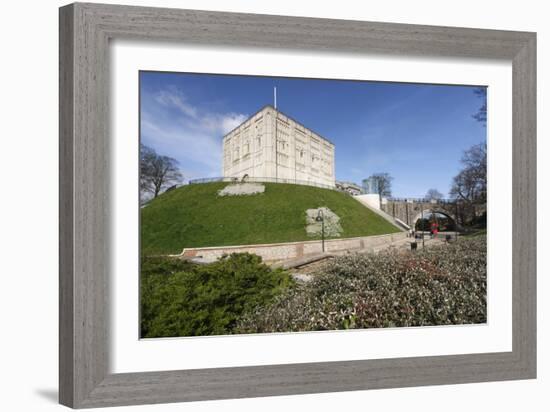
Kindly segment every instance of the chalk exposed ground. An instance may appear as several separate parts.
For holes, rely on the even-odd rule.
[[[321,236],[322,232],[322,222],[317,220],[320,211],[324,221],[324,232],[326,237],[339,237],[343,231],[342,227],[339,222],[340,220],[339,216],[337,215],[327,207],[319,207],[321,208],[309,209],[306,210],[306,231],[309,236]]]
[[[265,189],[265,185],[258,183],[239,183],[235,184],[231,184],[227,186],[218,192],[218,196],[234,196],[253,195],[257,194],[264,193]]]

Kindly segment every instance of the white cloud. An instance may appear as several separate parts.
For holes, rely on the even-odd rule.
[[[242,123],[247,119],[247,116],[242,114],[231,113],[231,114],[225,116],[222,120],[222,129],[224,133],[225,134],[226,134],[235,128]]]
[[[182,114],[183,114],[192,118],[197,118],[197,109],[191,105],[186,102],[186,98],[183,94],[173,87],[171,87],[170,90],[162,90],[155,95],[155,101],[164,106],[170,107],[174,107],[180,110]]]
[[[153,122],[146,120],[142,120],[141,124],[143,136],[146,138],[146,143],[152,145],[156,150],[165,155],[176,158],[180,163],[181,166],[185,168],[187,163],[202,164],[209,174],[216,170],[220,174],[221,164],[221,140],[213,136],[190,133],[182,129],[159,125]]]
[[[212,177],[221,175],[222,159],[222,136],[226,134],[248,118],[245,114],[232,112],[226,113],[218,113],[198,108],[189,101],[183,92],[172,86],[151,96],[152,99],[147,100],[141,115],[141,130],[144,143],[150,145],[160,153],[174,158],[179,161],[185,178]],[[166,108],[177,109],[177,116],[165,111]],[[152,104],[160,107],[148,106]]]
[[[242,123],[247,119],[247,116],[243,114],[233,113],[228,113],[226,114],[209,114],[204,116],[199,120],[201,120],[200,127],[201,127],[212,132],[217,132],[223,135],[227,134],[229,132]]]

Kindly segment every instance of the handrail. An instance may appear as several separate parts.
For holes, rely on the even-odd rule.
[[[272,178],[254,177],[246,177],[245,179],[241,179],[234,177],[213,177],[209,178],[201,178],[189,180],[189,184],[199,184],[217,182],[247,183],[282,183],[303,185],[316,187],[339,191],[341,191],[335,186],[327,185],[314,182],[295,179]],[[346,193],[348,192],[342,191]]]

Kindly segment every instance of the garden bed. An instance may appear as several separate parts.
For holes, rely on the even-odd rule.
[[[486,236],[477,236],[415,252],[391,250],[378,253],[359,253],[336,257],[321,265],[309,282],[296,282],[285,270],[269,268],[258,256],[244,253],[227,256],[212,264],[196,265],[176,259],[162,258],[143,258],[141,284],[142,337],[188,336],[329,330],[363,328],[404,327],[485,323],[487,319],[486,301],[487,285],[486,260]]]

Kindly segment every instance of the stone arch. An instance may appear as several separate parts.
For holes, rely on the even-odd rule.
[[[416,226],[418,222],[423,216],[427,216],[432,214],[439,214],[445,216],[452,221],[454,225],[457,230],[461,230],[461,228],[454,213],[444,209],[440,207],[434,207],[430,208],[425,208],[417,214],[414,218],[412,222],[412,228],[416,229]]]
[[[418,220],[421,216],[423,209],[425,213],[437,212],[443,214],[448,217],[455,223],[458,230],[461,231],[465,228],[462,227],[462,215],[463,207],[455,201],[429,201],[417,199],[397,199],[393,198],[387,199],[384,198],[381,203],[380,209],[388,215],[405,223],[410,227],[414,228]]]

